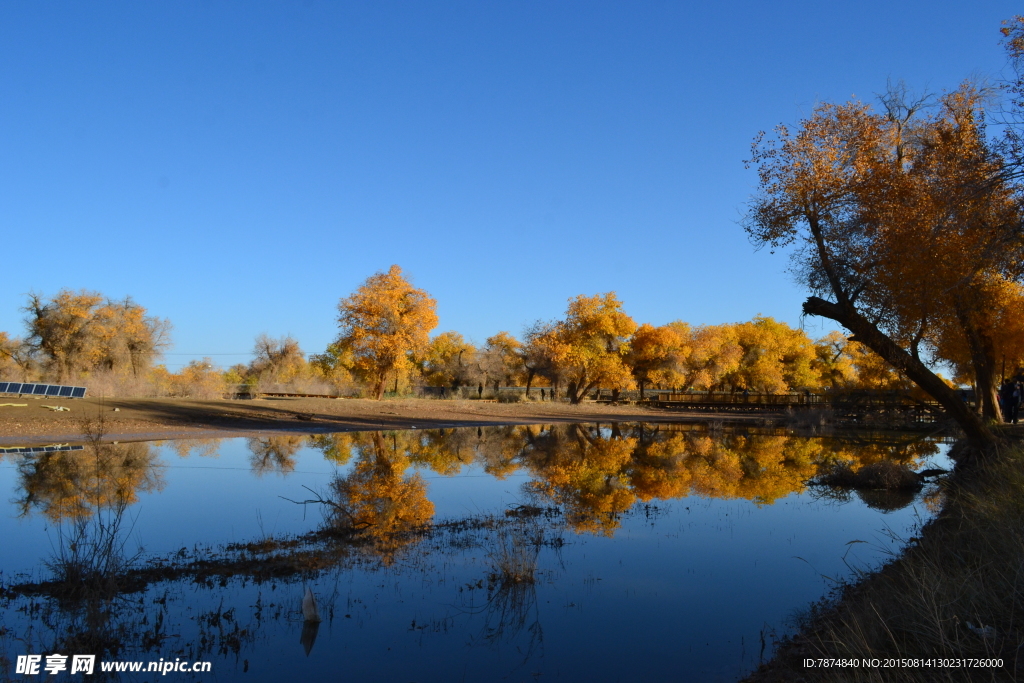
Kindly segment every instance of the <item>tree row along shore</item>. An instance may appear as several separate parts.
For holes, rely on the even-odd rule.
[[[387,272],[374,275],[339,305],[339,336],[323,353],[306,354],[294,337],[257,336],[249,363],[220,369],[211,359],[196,360],[174,373],[158,362],[170,342],[171,321],[154,316],[129,297],[118,301],[94,292],[63,290],[48,299],[32,294],[26,306],[26,332],[21,338],[0,331],[0,381],[73,383],[88,386],[93,396],[219,398],[242,386],[251,393],[294,393],[362,397],[419,395],[520,400],[523,392],[502,393],[504,387],[526,387],[528,396],[579,402],[594,390],[620,391],[658,389],[776,393],[829,389],[910,390],[914,384],[867,347],[836,331],[817,339],[772,318],[759,316],[745,323],[695,326],[679,320],[660,326],[635,323],[614,292],[571,298],[564,319],[530,324],[520,338],[502,330],[477,347],[454,330],[431,335],[436,326],[435,299],[410,284],[396,265]],[[942,359],[959,372],[953,380],[970,383],[968,354],[952,344]],[[1010,365],[1015,371],[1021,361],[1011,355]]]

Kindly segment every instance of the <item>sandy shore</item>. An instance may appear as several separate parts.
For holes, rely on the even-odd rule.
[[[567,422],[642,421],[659,422],[715,419],[707,414],[695,415],[631,406],[614,406],[590,403],[574,406],[564,403],[538,402],[507,404],[462,400],[401,399],[377,401],[358,399],[268,398],[250,400],[104,399],[64,400],[0,397],[0,446],[24,445],[82,440],[82,419],[103,417],[106,438],[120,441],[149,439],[192,438],[199,436],[238,436],[276,430],[319,432]],[[67,407],[69,411],[55,411],[49,407]]]

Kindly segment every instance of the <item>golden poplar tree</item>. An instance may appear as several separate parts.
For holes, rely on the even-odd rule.
[[[39,354],[48,375],[61,383],[98,369],[117,372],[130,372],[136,376],[151,366],[152,362],[169,342],[168,334],[170,325],[168,321],[147,315],[147,310],[128,297],[121,301],[105,299],[100,293],[83,290],[76,292],[65,289],[48,301],[38,294],[30,294],[27,307],[28,344]]]
[[[524,373],[524,367],[522,357],[523,345],[512,335],[504,330],[486,339],[486,344],[480,357],[481,369],[486,378],[486,382],[493,384],[496,392],[502,385],[508,386],[514,384]]]
[[[694,388],[700,390],[714,390],[722,385],[729,374],[738,370],[743,357],[743,349],[738,342],[738,334],[735,325],[724,324],[716,325],[699,326],[692,331],[690,338],[691,351],[685,362],[685,379],[682,383],[683,388]]]
[[[934,115],[921,115],[921,101],[912,101],[900,89],[883,98],[884,111],[880,114],[859,103],[820,105],[795,133],[780,125],[774,142],[755,141],[752,163],[758,166],[761,190],[752,203],[745,227],[755,242],[774,248],[796,243],[795,270],[813,294],[803,304],[804,313],[832,319],[941,403],[976,445],[989,445],[995,437],[985,424],[926,363],[950,313],[974,350],[975,372],[984,394],[991,395],[992,357],[980,323],[977,290],[994,272],[1020,278],[1024,244],[1019,230],[1020,214],[1001,159],[985,138],[979,92],[968,85],[942,98]]]
[[[404,278],[400,266],[394,265],[387,271],[373,275],[351,295],[341,300],[338,304],[340,333],[335,343],[349,350],[352,356],[354,369],[365,377],[371,386],[374,397],[379,400],[383,397],[387,382],[410,367],[410,354],[425,352],[429,344],[429,333],[437,326],[436,301],[422,289],[416,289]]]
[[[475,347],[464,339],[458,332],[448,331],[435,336],[430,342],[426,351],[420,359],[421,372],[428,385],[438,387],[449,387],[454,390],[473,381],[476,373],[475,363],[476,351]]]
[[[643,400],[645,385],[654,384],[676,386],[685,381],[684,363],[690,352],[689,337],[689,325],[678,321],[667,325],[656,327],[646,323],[640,326],[634,333],[630,341],[630,348],[627,361],[639,388]]]
[[[567,395],[571,403],[578,404],[590,390],[601,387],[616,389],[633,387],[633,378],[624,360],[629,348],[627,341],[636,329],[636,324],[622,309],[622,304],[613,292],[589,297],[581,295],[570,300],[566,318],[556,325],[549,340],[554,362],[567,384]]]
[[[743,388],[768,393],[779,393],[794,389],[818,388],[819,377],[813,368],[815,352],[812,342],[802,330],[792,328],[769,317],[758,316],[752,321],[735,325],[738,344],[744,353],[736,370],[726,375],[726,382],[734,389]]]

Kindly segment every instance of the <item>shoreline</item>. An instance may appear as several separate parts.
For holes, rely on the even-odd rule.
[[[1017,680],[1024,669],[1024,632],[1018,576],[1024,557],[1024,506],[1020,493],[1024,488],[1024,446],[1019,429],[1004,429],[1005,449],[970,467],[955,469],[944,482],[942,508],[883,565],[852,580],[839,582],[833,592],[803,609],[795,631],[781,639],[772,657],[741,679],[741,683],[781,683],[785,681],[904,681]],[[884,661],[908,662],[888,669],[878,666],[808,666],[806,662],[845,662]],[[966,450],[965,441],[953,448]],[[979,662],[979,668],[970,668],[970,662]],[[952,662],[945,665],[926,662]]]
[[[0,399],[0,447],[30,446],[48,443],[87,440],[82,428],[84,421],[102,418],[104,441],[129,441],[198,438],[225,438],[254,436],[267,433],[320,433],[412,429],[432,429],[485,426],[586,422],[628,422],[677,423],[719,421],[734,424],[762,424],[765,419],[778,420],[782,414],[756,414],[748,415],[680,412],[636,406],[586,403],[575,406],[560,402],[492,403],[471,400],[407,399],[368,400],[360,399],[276,398],[225,400],[102,398],[57,401],[41,399]],[[4,403],[26,404],[22,406],[3,406]]]

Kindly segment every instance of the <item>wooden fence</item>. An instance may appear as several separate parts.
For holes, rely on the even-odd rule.
[[[937,402],[917,399],[906,392],[891,392],[858,391],[852,392],[761,394],[749,394],[721,392],[698,392],[688,393],[652,392],[646,403],[653,406],[690,412],[729,413],[751,413],[794,412],[812,409],[827,409],[833,411],[838,419],[859,421],[869,417],[882,418],[891,418],[912,422],[931,422],[945,412]]]

